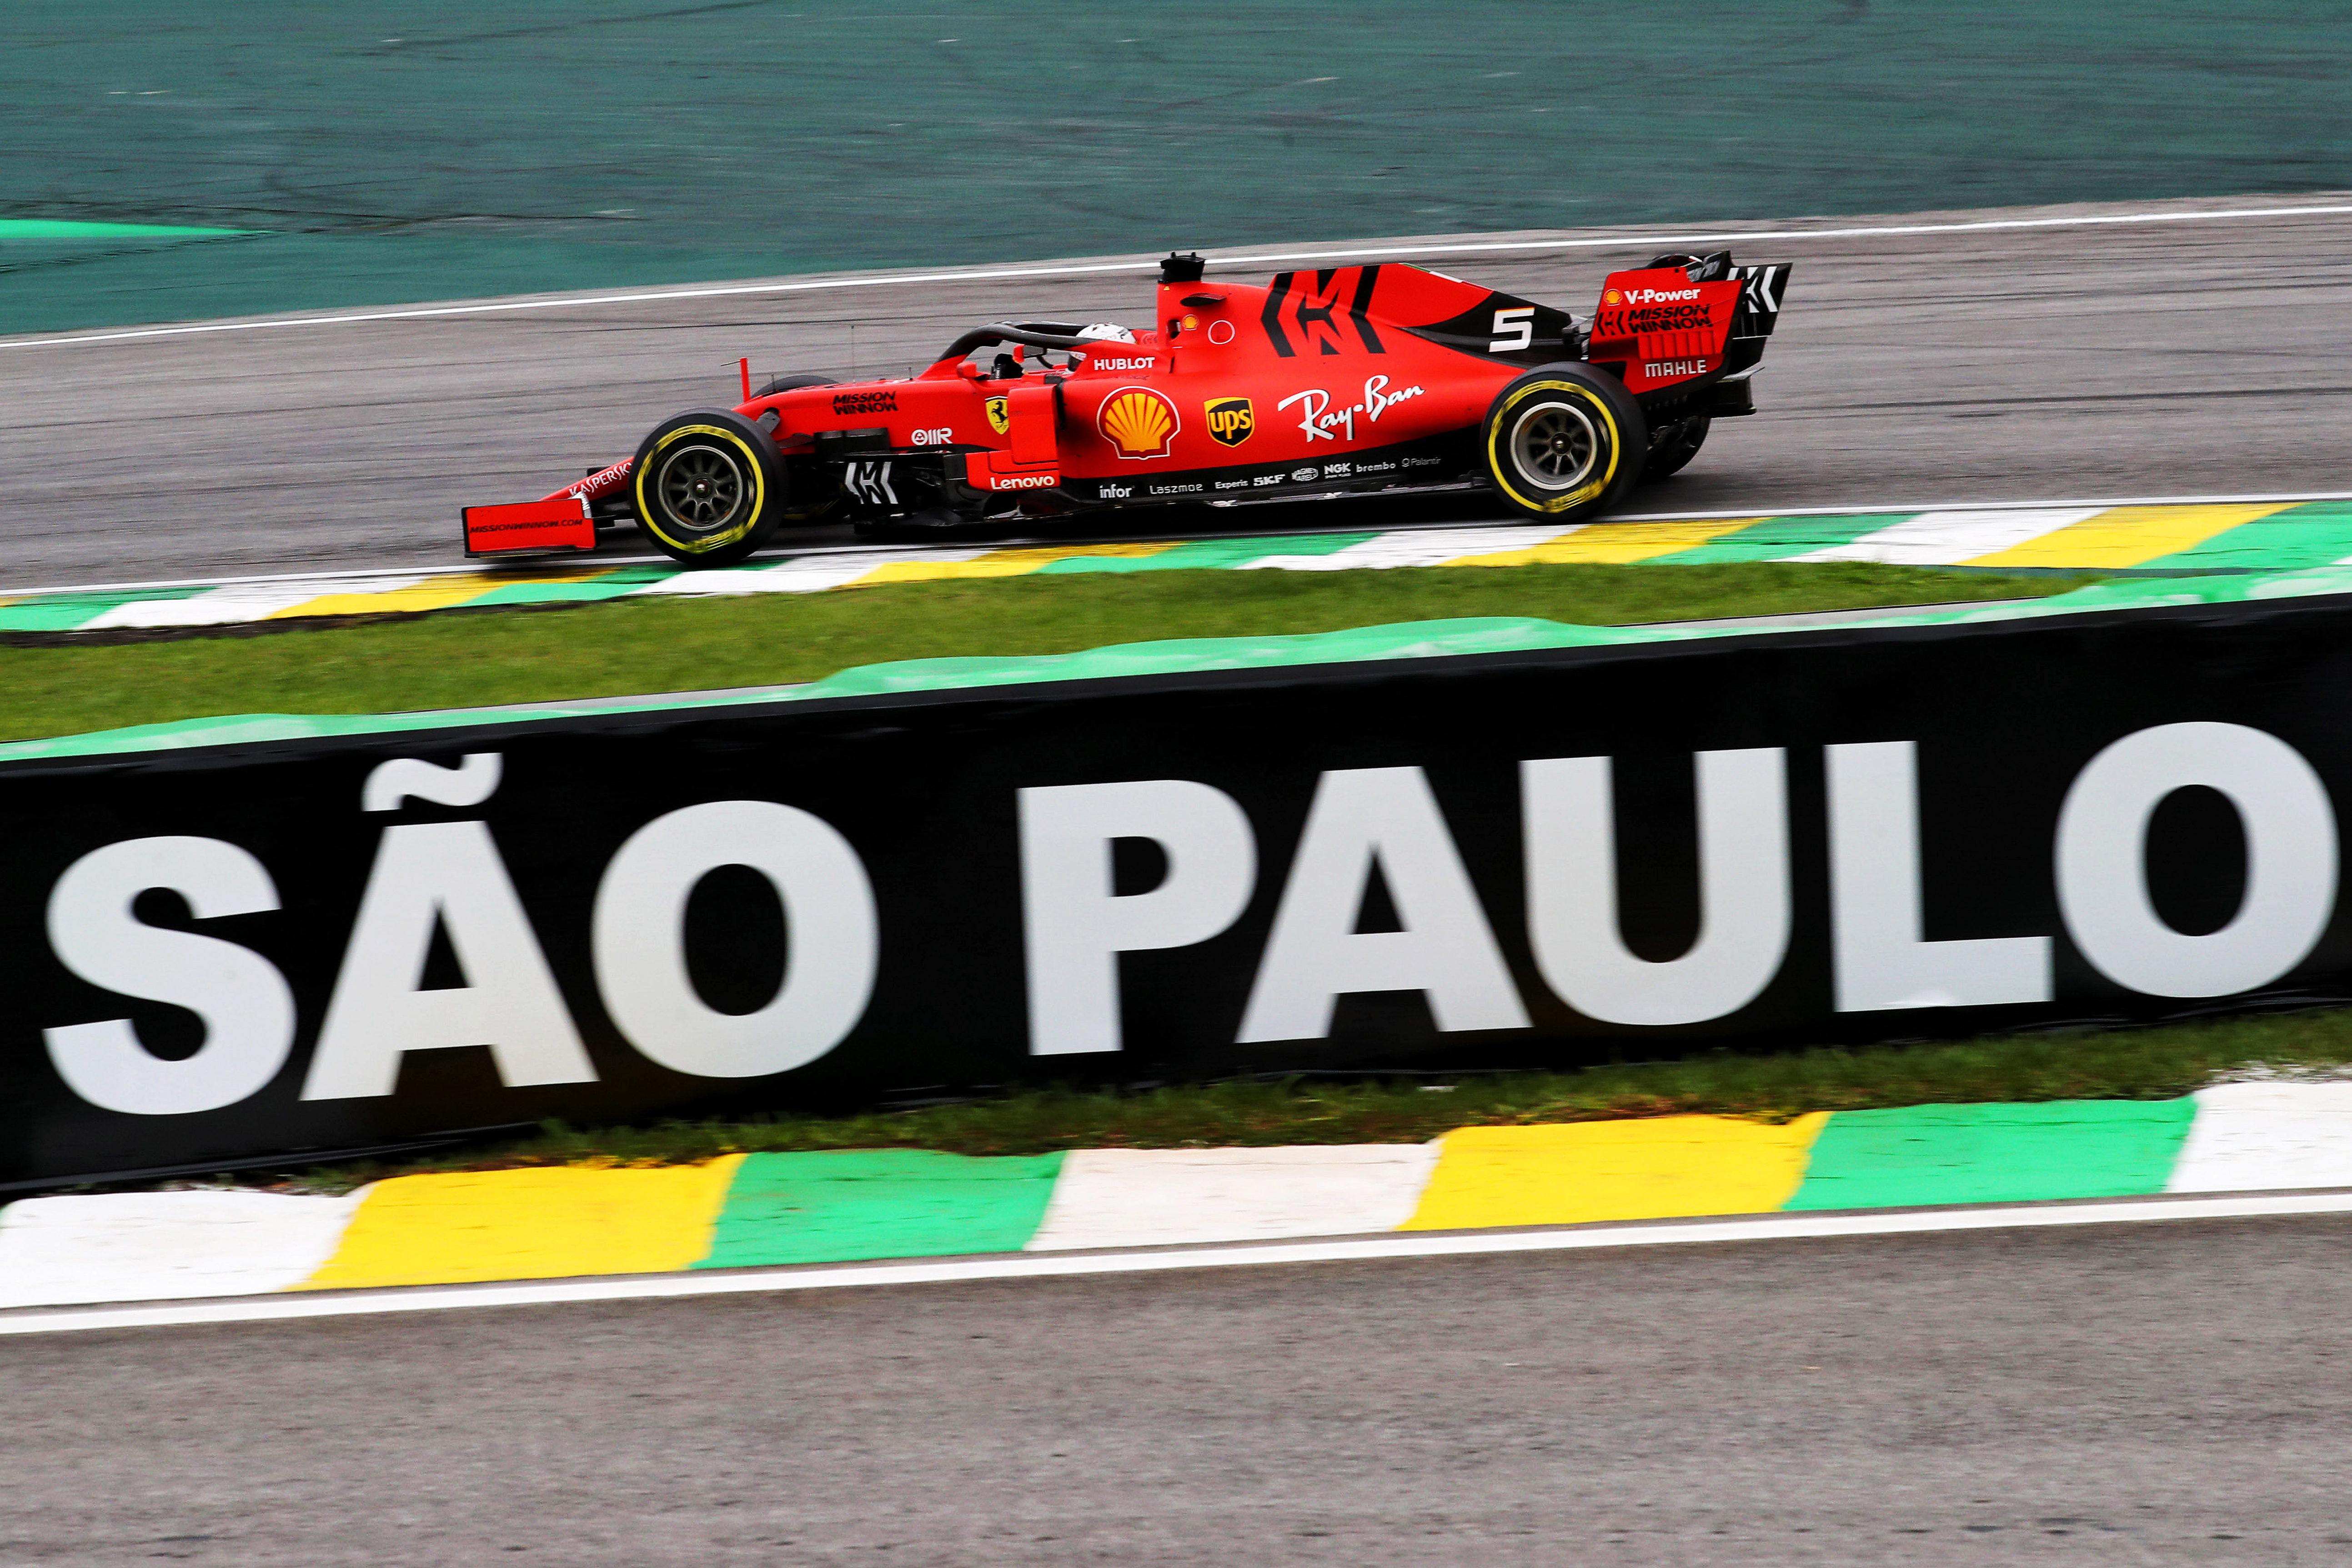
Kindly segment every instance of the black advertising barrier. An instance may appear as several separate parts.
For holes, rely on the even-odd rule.
[[[1892,627],[1857,627],[781,701],[10,763],[0,768],[11,831],[0,864],[0,952],[8,954],[1,1181],[11,1184],[326,1155],[490,1126],[855,1103],[990,1083],[1175,1079],[1243,1069],[1568,1064],[1717,1046],[1922,1037],[2336,998],[2352,956],[2336,907],[2336,802],[2352,789],[2352,596]]]

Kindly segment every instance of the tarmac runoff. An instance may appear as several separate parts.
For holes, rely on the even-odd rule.
[[[1537,523],[1431,525],[1399,529],[1224,534],[1108,542],[837,547],[787,552],[733,568],[689,572],[666,561],[581,562],[56,588],[0,595],[0,634],[177,629],[328,617],[595,602],[626,597],[807,594],[905,583],[1188,569],[1315,572],[1580,563],[1651,565],[1863,562],[2007,572],[2091,571],[2168,575],[2284,571],[2352,563],[2352,492],[2326,495],[2057,502],[1727,515],[1636,516],[1571,526]]]
[[[502,1304],[1329,1259],[2285,1214],[2352,1213],[2352,1081],[2263,1081],[2219,1085],[2177,1100],[1924,1106],[1802,1116],[1780,1125],[1705,1115],[1458,1130],[1428,1143],[1176,1150],[1108,1149],[981,1158],[917,1149],[738,1154],[696,1165],[646,1168],[566,1166],[394,1177],[340,1197],[209,1190],[31,1198],[0,1209],[0,1307],[47,1310],[0,1314],[0,1334]]]

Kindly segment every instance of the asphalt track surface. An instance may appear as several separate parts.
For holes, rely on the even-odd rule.
[[[1442,237],[1413,258],[1503,289],[1589,311],[1602,275],[1706,232],[1843,233],[1734,244],[1741,259],[1792,259],[1798,267],[1759,388],[1759,416],[1720,424],[1690,470],[1637,497],[1637,510],[1729,510],[2343,490],[2347,487],[2346,422],[2351,412],[2352,213],[1897,234],[1856,229],[2344,205],[2344,198],[2308,195],[1723,226],[1722,230]],[[456,515],[463,504],[531,498],[632,450],[646,428],[674,411],[736,400],[735,358],[749,354],[756,373],[903,374],[971,324],[1008,316],[1141,321],[1150,308],[1150,272],[1042,268],[1037,276],[961,281],[853,282],[855,287],[697,296],[220,331],[63,335],[0,345],[0,588],[299,571],[446,565],[460,560]],[[1416,506],[1360,501],[1234,509],[1222,515],[1248,531],[1495,518],[1491,502],[1456,498]],[[1169,522],[1144,511],[1124,526],[1147,538]],[[1480,255],[1476,244],[1534,240],[1544,247]],[[1226,273],[1262,280],[1273,261]],[[1246,254],[1326,254],[1286,246]]]
[[[2352,1506],[2340,1478],[2352,1417],[2342,1326],[2352,1308],[2352,1220],[2298,1217],[1298,1266],[17,1338],[0,1355],[10,1484],[0,1489],[0,1563],[111,1565],[169,1559],[273,1568],[486,1563],[1252,1564],[2328,1563],[2352,1559]]]
[[[0,1564],[679,1563],[1118,1564],[2315,1563],[2352,1560],[2352,1508],[2340,1479],[2352,1419],[2341,1325],[2352,1312],[2352,1220],[2304,1217],[1407,1260],[496,1310],[16,1338],[0,1347],[7,1484],[0,1487]],[[730,400],[731,368],[847,370],[898,369],[975,321],[1005,315],[1139,316],[1141,271],[698,299],[0,348],[0,585],[453,563],[458,504],[529,496],[630,448],[646,425],[678,407]],[[2346,489],[2352,216],[2334,214],[2158,225],[1854,236],[1738,247],[1800,265],[1752,420],[1723,425],[1695,468],[1640,504],[1701,510]],[[1584,309],[1601,274],[1664,247],[1646,236],[1611,246],[1431,258],[1433,266]],[[1342,526],[1367,503],[1321,509]]]

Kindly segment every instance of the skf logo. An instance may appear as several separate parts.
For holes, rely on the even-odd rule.
[[[1247,396],[1210,401],[1204,405],[1208,432],[1214,440],[1228,447],[1237,447],[1246,441],[1254,432],[1255,425],[1253,402]]]
[[[1623,303],[1623,296],[1621,290],[1614,288],[1604,289],[1602,300],[1604,305],[1615,306]]]
[[[1116,392],[1104,401],[1097,417],[1098,433],[1114,446],[1119,458],[1144,459],[1169,456],[1171,441],[1181,426],[1174,405],[1160,393],[1145,387],[1128,387]]]
[[[1003,395],[985,399],[984,410],[988,424],[994,433],[1000,436],[1008,435],[1010,426],[1008,399]]]

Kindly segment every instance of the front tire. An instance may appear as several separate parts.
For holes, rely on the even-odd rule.
[[[741,561],[764,545],[785,518],[788,498],[785,468],[767,431],[730,411],[705,409],[679,415],[657,426],[640,447],[632,472],[632,491],[641,529],[653,545],[681,563],[698,567],[729,565]]]
[[[1559,363],[1528,374],[1504,388],[1489,409],[1482,433],[1480,448],[1489,482],[1513,509],[1525,515],[1562,521],[1606,510],[1619,502],[1640,477],[1647,449],[1646,426],[1639,405],[1617,378],[1583,363]]]

